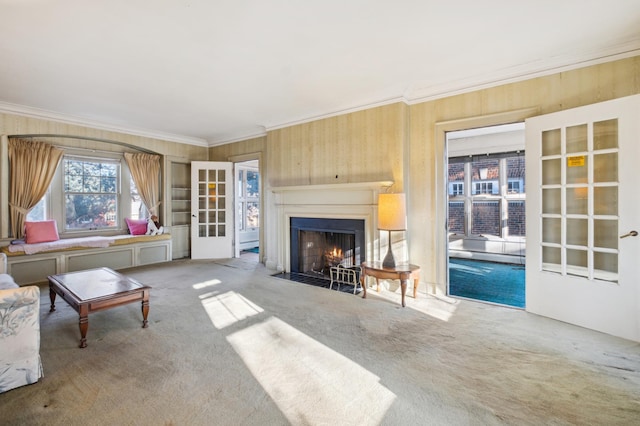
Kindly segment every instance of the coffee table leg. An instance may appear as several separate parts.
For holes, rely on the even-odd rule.
[[[81,338],[79,347],[84,349],[87,345],[86,341],[86,337],[88,329],[88,315],[84,315],[83,317],[81,314],[79,321],[79,329],[80,327]]]
[[[56,294],[50,285],[50,302],[51,300],[50,312],[54,312],[55,310],[55,304]]]
[[[146,328],[148,327],[148,323],[147,319],[149,310],[149,291],[144,291],[142,303],[142,307],[143,323],[142,328]]]

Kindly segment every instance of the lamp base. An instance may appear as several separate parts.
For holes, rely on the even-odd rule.
[[[396,267],[396,263],[393,255],[392,248],[391,235],[391,231],[388,231],[389,235],[388,242],[388,250],[386,255],[383,261],[382,266],[386,268],[394,268]]]

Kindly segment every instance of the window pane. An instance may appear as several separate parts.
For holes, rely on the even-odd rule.
[[[101,162],[94,159],[87,161],[77,158],[66,158],[64,162],[65,218],[65,229],[93,229],[118,226],[118,216],[119,162],[111,160]],[[131,207],[140,207],[135,202],[135,196]]]
[[[449,202],[449,232],[463,234],[465,233],[464,218],[464,202]]]
[[[612,119],[607,121],[595,122],[593,124],[594,137],[593,135],[594,142],[594,150],[617,148],[618,146],[618,126],[617,119]]]
[[[483,234],[500,236],[500,201],[482,201],[480,202],[473,202],[472,209],[473,220],[472,231],[473,234]]]
[[[472,181],[473,179],[476,194],[498,194],[499,176],[499,159],[486,159],[472,162]]]
[[[542,189],[542,212],[546,214],[561,214],[561,189],[557,188],[551,189]]]
[[[109,227],[115,227],[117,224],[117,199],[115,194],[101,194],[97,195],[89,194],[68,194],[66,197],[66,229],[83,229]]]
[[[246,197],[259,197],[259,173],[254,171],[246,170]]]
[[[509,201],[508,204],[508,219],[509,235],[514,236],[525,236],[526,232],[525,209],[525,201]]]
[[[561,136],[560,129],[551,130],[542,132],[542,156],[553,155],[559,155],[561,152]]]
[[[561,159],[553,159],[551,160],[542,160],[542,184],[546,185],[561,184]]]
[[[594,187],[594,214],[601,215],[618,215],[618,187]]]
[[[587,125],[585,124],[579,125],[566,128],[566,153],[580,152],[587,151]]]
[[[46,210],[46,203],[47,195],[44,196],[32,209],[27,215],[26,219],[30,221],[39,221],[47,219]]]
[[[259,206],[257,202],[247,202],[246,219],[246,228],[259,228]]]

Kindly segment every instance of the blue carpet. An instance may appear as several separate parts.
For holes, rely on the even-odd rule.
[[[525,265],[506,264],[453,258],[449,258],[449,295],[457,296],[521,308],[525,308]]]

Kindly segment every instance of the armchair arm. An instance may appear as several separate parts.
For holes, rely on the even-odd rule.
[[[0,393],[21,386],[37,382],[42,375],[42,366],[39,353],[40,345],[40,323],[39,319],[40,295],[39,286],[27,286],[12,289],[0,290]]]
[[[5,253],[0,253],[0,273],[6,273],[7,269],[7,258]]]

